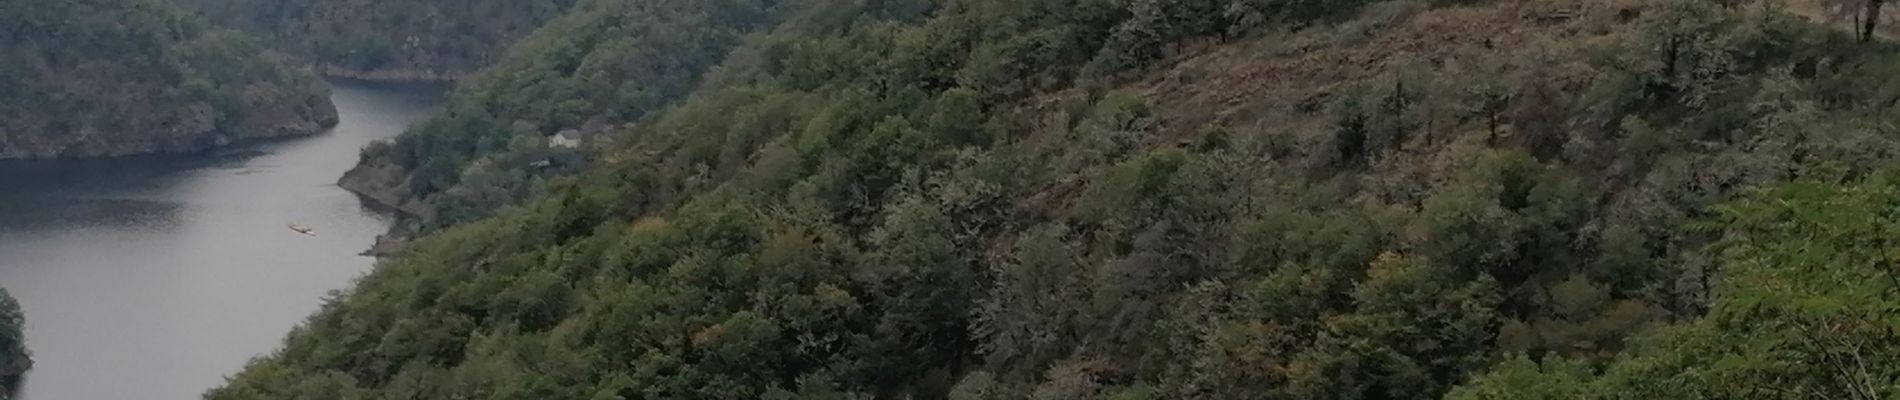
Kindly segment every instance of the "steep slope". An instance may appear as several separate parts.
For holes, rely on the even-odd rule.
[[[322,74],[363,79],[423,81],[455,80],[503,58],[506,48],[576,2],[572,0],[419,0],[397,1],[356,0],[334,1],[302,0],[179,0],[200,9],[208,17],[257,36],[275,48],[315,65]]]
[[[721,61],[743,35],[773,21],[780,14],[778,0],[667,0],[647,1],[587,0],[522,43],[507,60],[464,82],[450,97],[444,114],[423,123],[392,143],[373,146],[364,152],[362,162],[342,179],[342,186],[417,216],[431,228],[475,220],[493,210],[522,200],[543,177],[562,175],[583,167],[592,151],[547,147],[548,138],[563,132],[606,139],[604,133],[640,120],[689,94],[707,70]]]
[[[1600,381],[1632,385],[1606,393],[1635,397],[1677,389],[1726,388],[1735,399],[1804,388],[1820,395],[1895,394],[1892,383],[1832,380],[1818,367],[1853,350],[1871,365],[1900,365],[1877,312],[1900,303],[1878,277],[1878,235],[1885,223],[1826,231],[1856,213],[1800,214],[1803,209],[1891,209],[1892,196],[1879,185],[1789,191],[1789,181],[1858,182],[1896,168],[1900,60],[1889,43],[1867,43],[1761,3],[1553,0],[1472,2],[975,0],[947,2],[806,0],[730,52],[691,93],[634,124],[610,128],[599,160],[566,176],[551,173],[524,197],[420,240],[288,337],[285,350],[253,365],[210,398],[864,398],[1035,399],[1535,398],[1540,384],[1599,380],[1589,365],[1630,362]],[[446,131],[400,147],[413,156],[493,154]],[[1794,291],[1765,293],[1803,305],[1795,311],[1763,306],[1729,282],[1794,282]],[[1747,357],[1756,342],[1775,346],[1774,358],[1704,375],[1700,366]],[[1806,347],[1795,345],[1837,326],[1871,339]],[[533,160],[483,157],[464,169],[516,170]],[[545,128],[500,137],[544,146]],[[445,193],[502,181],[462,179],[434,190]],[[1673,339],[1700,345],[1693,352],[1656,355]],[[1807,250],[1845,253],[1855,264],[1839,267]],[[1524,352],[1562,358],[1540,364],[1515,358]]]
[[[9,61],[0,64],[0,159],[104,156],[193,151],[243,140],[313,134],[337,122],[323,83],[311,75],[285,67],[258,46],[232,32],[220,30],[162,4],[144,0],[43,2],[24,0],[0,0],[0,56]]]
[[[1720,210],[1725,232],[1718,246],[1725,249],[1717,259],[1724,277],[1719,283],[1706,316],[1646,336],[1613,359],[1600,363],[1551,355],[1539,358],[1523,355],[1512,357],[1449,394],[1447,399],[1618,399],[1641,398],[1694,399],[1825,398],[1888,399],[1900,394],[1893,377],[1900,376],[1900,336],[1894,332],[1893,311],[1900,302],[1900,282],[1886,257],[1893,249],[1886,240],[1900,225],[1893,210],[1900,204],[1900,190],[1891,174],[1839,183],[1831,179],[1806,179],[1776,186]]]

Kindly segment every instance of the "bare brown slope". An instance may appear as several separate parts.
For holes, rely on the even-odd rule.
[[[1171,147],[1185,148],[1220,169],[1215,187],[1232,185],[1244,188],[1224,195],[1241,213],[1290,209],[1311,214],[1358,209],[1366,223],[1392,229],[1396,242],[1384,250],[1391,257],[1430,257],[1429,246],[1449,235],[1438,218],[1482,225],[1490,215],[1433,213],[1432,203],[1449,204],[1489,178],[1478,164],[1522,155],[1526,164],[1578,182],[1581,207],[1574,225],[1536,227],[1563,232],[1555,245],[1597,258],[1616,234],[1627,234],[1675,275],[1657,284],[1660,300],[1629,300],[1627,308],[1590,317],[1591,330],[1521,308],[1503,312],[1494,338],[1499,349],[1613,354],[1624,334],[1647,324],[1693,314],[1710,286],[1695,236],[1682,229],[1725,198],[1800,173],[1809,160],[1840,160],[1857,168],[1892,166],[1896,145],[1878,139],[1879,128],[1826,121],[1800,93],[1776,92],[1796,85],[1778,60],[1753,71],[1733,60],[1670,64],[1671,55],[1649,45],[1655,36],[1680,32],[1718,51],[1734,51],[1717,36],[1767,28],[1808,32],[1813,27],[1755,3],[1737,7],[1738,20],[1673,20],[1683,12],[1658,9],[1671,2],[1560,0],[1530,0],[1431,9],[1415,2],[1383,3],[1342,25],[1266,34],[1222,45],[1190,44],[1166,65],[1109,88],[1080,88],[1036,97],[1003,118],[1017,137],[1047,158],[1061,160],[1096,151],[1091,136],[1123,135],[1136,142],[1116,160],[1049,163],[1054,175],[1014,202],[1014,214],[986,241],[986,257],[1006,266],[1018,250],[1010,248],[1038,223],[1059,222],[1075,226],[1083,243],[1107,230],[1075,222],[1107,203],[1098,196],[1118,172],[1141,166],[1140,155]],[[1579,268],[1561,258],[1508,255],[1506,281],[1515,303],[1526,304]],[[1214,368],[1250,384],[1298,379],[1299,364],[1275,364],[1306,343],[1281,352],[1267,351]],[[1142,363],[1107,341],[1089,341],[1064,359],[1091,376],[1117,376]],[[1355,106],[1367,131],[1393,125],[1400,137],[1344,156],[1343,132]],[[1203,259],[1227,260],[1229,249],[1262,246],[1242,232],[1215,231],[1206,242],[1178,244]],[[1104,128],[1083,123],[1119,97],[1138,101],[1141,118]],[[1122,310],[1141,310],[1137,303],[1172,304],[1196,294],[1179,291],[1122,305]],[[1211,280],[1240,288],[1258,278],[1239,274]],[[1698,82],[1697,68],[1722,68],[1710,82]],[[1220,285],[1210,290],[1240,299],[1247,295]],[[1679,83],[1683,87],[1659,88],[1657,81]],[[1649,92],[1667,93],[1654,99],[1635,98]],[[1208,342],[1209,351],[1229,350]]]
[[[1475,149],[1492,147],[1522,149],[1548,161],[1572,164],[1588,174],[1608,181],[1630,173],[1630,160],[1608,144],[1620,128],[1605,113],[1578,100],[1609,75],[1588,58],[1638,30],[1631,26],[1647,9],[1644,1],[1534,0],[1433,9],[1417,3],[1397,2],[1376,5],[1357,19],[1335,26],[1269,33],[1230,43],[1200,46],[1136,80],[1107,89],[1075,89],[1034,98],[1008,118],[1027,141],[1050,152],[1069,144],[1073,129],[1067,126],[1094,92],[1120,92],[1143,100],[1151,112],[1135,126],[1146,148],[1189,145],[1210,132],[1223,132],[1259,159],[1260,177],[1323,177],[1343,173],[1374,189],[1367,195],[1388,200],[1410,200],[1461,167]],[[1330,110],[1347,97],[1368,98],[1404,92],[1403,120],[1417,126],[1391,151],[1376,155],[1364,169],[1340,168],[1332,153],[1337,115]],[[1504,100],[1489,112],[1474,109],[1474,98],[1491,89]]]

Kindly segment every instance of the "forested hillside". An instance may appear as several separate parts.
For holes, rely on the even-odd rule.
[[[271,46],[316,66],[320,72],[328,75],[377,80],[454,80],[504,58],[507,47],[576,2],[571,0],[177,0],[201,10],[206,16],[264,39]]]
[[[783,3],[590,0],[512,52],[512,58],[455,95],[449,114],[365,155],[365,164],[431,231],[289,336],[286,347],[207,395],[212,399],[364,398],[841,399],[1860,398],[1900,397],[1897,281],[1888,238],[1896,228],[1900,47],[1805,18],[1778,1],[1630,0],[1429,1],[1277,0],[787,0]],[[641,28],[640,15],[710,16],[663,32],[713,37],[696,62],[656,63],[628,52],[675,43]],[[571,128],[604,137],[576,151],[548,147],[547,136]]]
[[[608,135],[684,97],[697,86],[703,72],[722,61],[745,34],[773,22],[781,12],[780,0],[606,0],[582,2],[572,13],[553,21],[514,50],[514,56],[461,84],[451,96],[444,114],[427,122],[391,143],[374,146],[364,152],[362,162],[341,180],[343,186],[422,218],[423,227],[434,228],[476,220],[499,208],[523,200],[542,177],[562,175],[582,168],[592,156],[590,151],[547,147],[546,138],[568,130],[608,140]]]
[[[193,151],[247,139],[313,134],[337,122],[323,83],[309,74],[286,67],[249,39],[214,27],[167,4],[147,0],[65,1],[0,0],[0,64],[0,159],[111,156],[148,153]]]

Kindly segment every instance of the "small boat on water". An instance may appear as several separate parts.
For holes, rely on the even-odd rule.
[[[317,236],[315,230],[309,227],[296,224],[291,224],[287,226],[291,230],[305,235],[312,236]]]

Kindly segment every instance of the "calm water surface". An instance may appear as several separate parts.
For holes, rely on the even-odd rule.
[[[330,133],[308,138],[228,149],[200,155],[75,162],[0,162],[0,284],[20,300],[27,318],[27,340],[37,362],[23,386],[23,400],[195,399],[256,356],[275,350],[284,334],[320,306],[327,293],[344,287],[372,267],[373,259],[359,256],[389,222],[333,183],[356,161],[358,149],[374,140],[392,137],[433,109],[437,91],[338,83],[334,95],[342,123]],[[316,238],[288,230],[288,223],[315,228]]]

